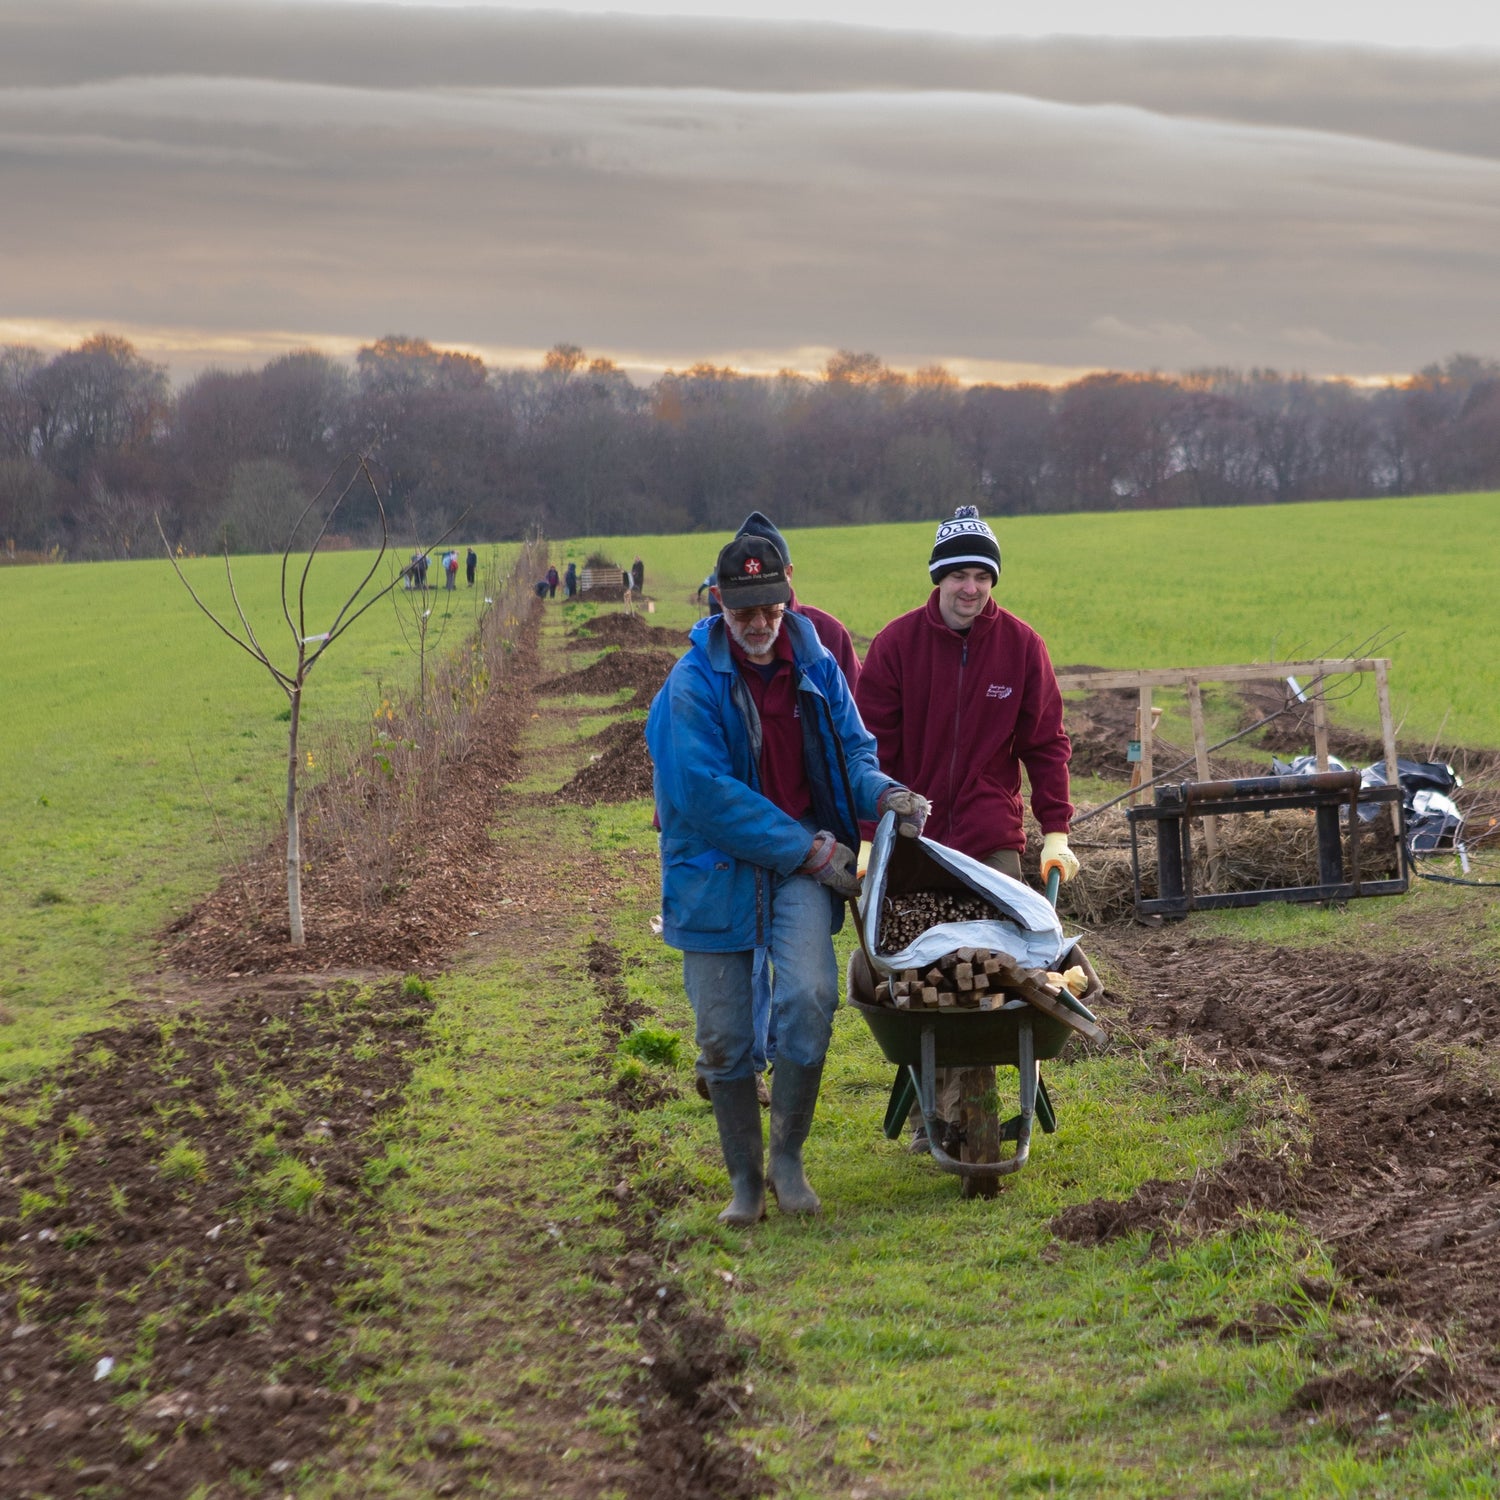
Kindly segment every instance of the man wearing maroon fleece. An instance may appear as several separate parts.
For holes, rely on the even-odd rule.
[[[991,595],[1002,567],[998,541],[973,506],[964,506],[938,528],[928,567],[935,588],[924,605],[892,621],[876,636],[868,652],[855,694],[860,715],[877,740],[882,771],[932,802],[926,835],[1019,880],[1025,837],[1022,819],[1021,767],[1030,781],[1032,808],[1043,832],[1042,873],[1056,866],[1065,881],[1078,871],[1077,859],[1068,847],[1070,742],[1063,726],[1061,693],[1043,640],[1028,624],[998,606]],[[952,1118],[958,1084],[939,1069],[939,1105],[945,1118]]]

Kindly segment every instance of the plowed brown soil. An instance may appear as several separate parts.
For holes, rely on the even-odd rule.
[[[1227,1224],[1247,1205],[1289,1211],[1332,1248],[1336,1262],[1353,1287],[1411,1324],[1420,1341],[1441,1331],[1451,1341],[1452,1369],[1434,1360],[1413,1375],[1411,1389],[1439,1396],[1449,1387],[1476,1399],[1493,1400],[1500,1391],[1500,1102],[1486,1057],[1500,1031],[1500,982],[1482,966],[1441,951],[1441,932],[1414,935],[1410,950],[1377,956],[1340,948],[1286,949],[1195,938],[1179,927],[1156,932],[1117,930],[1091,943],[1127,975],[1132,1032],[1179,1038],[1189,1065],[1205,1073],[1260,1068],[1290,1081],[1310,1105],[1311,1141],[1304,1160],[1270,1162],[1243,1155],[1189,1182],[1148,1182],[1126,1203],[1094,1202],[1068,1211],[1054,1226],[1062,1236],[1089,1241],[1143,1229],[1159,1234],[1202,1232]]]
[[[338,1327],[337,1299],[354,1266],[356,1235],[367,1212],[360,1173],[376,1148],[371,1126],[400,1099],[429,1007],[388,980],[366,995],[346,980],[320,991],[306,980],[273,979],[83,1038],[70,1065],[8,1103],[38,1106],[34,1122],[6,1133],[6,1172],[0,1175],[0,1241],[33,1297],[25,1307],[0,1297],[0,1495],[182,1497],[204,1483],[223,1484],[234,1470],[276,1476],[321,1453],[334,1422],[359,1405],[327,1387],[358,1372]],[[236,1089],[285,1101],[252,1130]],[[284,1162],[295,1162],[319,1183],[306,1204],[298,1203]]]

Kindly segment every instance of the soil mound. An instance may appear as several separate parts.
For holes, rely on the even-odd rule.
[[[536,688],[538,695],[582,695],[593,696],[614,693],[626,688],[646,691],[651,696],[659,689],[678,659],[671,653],[661,650],[634,651],[616,650],[607,653],[587,668],[548,680]]]
[[[1427,1337],[1440,1328],[1450,1341],[1455,1389],[1474,1399],[1493,1400],[1500,1389],[1500,1103],[1482,1062],[1500,1036],[1500,981],[1473,961],[1446,962],[1439,929],[1421,946],[1417,934],[1399,954],[1373,954],[1342,948],[1288,949],[1163,933],[1112,933],[1102,950],[1128,977],[1135,997],[1130,1027],[1181,1038],[1188,1060],[1207,1076],[1224,1067],[1264,1070],[1292,1080],[1311,1104],[1311,1139],[1300,1167],[1242,1156],[1190,1183],[1149,1183],[1123,1205],[1091,1204],[1070,1210],[1053,1224],[1056,1233],[1089,1241],[1146,1227],[1159,1234],[1199,1232],[1230,1222],[1243,1207],[1272,1206],[1291,1212],[1332,1249],[1340,1270],[1363,1294],[1400,1314]]]
[[[587,806],[649,798],[653,795],[652,765],[644,738],[644,721],[630,719],[612,725],[587,742],[592,757],[557,794],[560,800]]]
[[[569,650],[597,649],[602,645],[616,645],[639,648],[652,647],[680,650],[687,644],[687,632],[650,624],[642,614],[615,613],[597,616],[589,620],[573,633],[573,639],[568,645]]]

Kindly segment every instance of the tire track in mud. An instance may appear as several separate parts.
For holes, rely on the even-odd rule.
[[[1287,949],[1167,932],[1110,934],[1100,947],[1127,979],[1130,1028],[1177,1039],[1188,1065],[1201,1072],[1265,1070],[1289,1081],[1311,1106],[1311,1140],[1303,1160],[1290,1163],[1241,1155],[1190,1183],[1148,1182],[1123,1204],[1098,1201],[1068,1210],[1053,1226],[1062,1237],[1088,1242],[1134,1231],[1206,1233],[1225,1226],[1245,1207],[1277,1208],[1292,1214],[1324,1243],[1352,1287],[1425,1338],[1446,1336],[1453,1368],[1445,1372],[1436,1360],[1410,1380],[1406,1393],[1491,1401],[1500,1390],[1500,1094],[1487,1052],[1500,1033],[1500,982],[1472,962],[1448,964],[1419,949],[1384,955],[1339,948]]]

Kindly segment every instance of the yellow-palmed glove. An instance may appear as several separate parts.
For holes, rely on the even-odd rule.
[[[1066,833],[1055,832],[1044,835],[1041,853],[1041,875],[1044,881],[1053,866],[1059,870],[1061,882],[1066,882],[1079,872],[1079,861],[1069,847]]]

